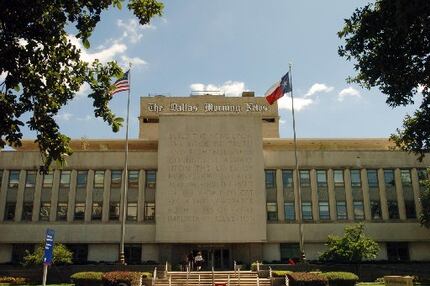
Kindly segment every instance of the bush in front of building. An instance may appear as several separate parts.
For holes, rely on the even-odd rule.
[[[284,277],[289,274],[293,273],[293,271],[278,270],[274,270],[273,272],[272,270],[272,276],[275,277]]]
[[[0,277],[0,284],[3,285],[20,285],[27,284],[27,279],[22,277],[16,277],[2,276],[4,277]]]
[[[329,286],[353,286],[359,281],[359,277],[355,274],[350,272],[327,272],[321,274],[326,277],[328,281]]]
[[[103,284],[102,280],[103,272],[78,272],[70,276],[72,283],[73,283],[77,286],[102,286]]]
[[[326,277],[319,273],[299,272],[293,272],[289,274],[287,274],[287,276],[289,280],[289,285],[292,286],[326,286],[328,285],[328,281]]]
[[[53,254],[52,263],[56,265],[72,264],[72,259],[73,253],[64,245],[60,243],[55,243],[53,249]],[[36,265],[40,265],[43,263],[44,249],[44,245],[40,244],[33,253],[26,250],[26,254],[23,259],[24,259],[23,264],[25,266]]]
[[[108,272],[103,274],[102,279],[103,285],[106,286],[116,286],[121,283],[121,284],[125,284],[129,286],[140,286],[141,277],[146,278],[151,277],[151,274],[148,272],[138,272],[118,271],[114,271],[112,272]]]

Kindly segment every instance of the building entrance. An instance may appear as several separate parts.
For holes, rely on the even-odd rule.
[[[214,267],[214,270],[223,270],[230,269],[231,267],[231,259],[230,250],[229,248],[219,247],[205,247],[203,248],[194,250],[193,253],[197,253],[200,250],[204,259],[205,260],[203,269],[210,270]]]

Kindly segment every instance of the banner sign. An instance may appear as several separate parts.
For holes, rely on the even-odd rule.
[[[47,229],[46,233],[45,242],[45,247],[43,260],[43,264],[48,265],[50,265],[52,262],[53,257],[54,237],[55,231],[52,229]]]

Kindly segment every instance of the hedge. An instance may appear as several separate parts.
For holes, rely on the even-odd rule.
[[[293,271],[277,270],[273,270],[272,272],[272,276],[275,277],[285,277],[285,275],[293,273]]]
[[[289,285],[292,286],[327,286],[328,282],[327,278],[324,276],[320,274],[315,273],[299,272],[293,272],[289,274],[287,274],[289,281]]]
[[[103,284],[102,280],[103,272],[79,272],[74,274],[70,277],[72,282],[73,283],[77,286],[102,286]]]
[[[105,286],[117,286],[119,282],[120,283],[124,283],[130,286],[140,286],[140,277],[144,278],[151,277],[151,274],[147,272],[138,272],[118,271],[114,271],[112,272],[108,272],[103,274],[102,278],[103,284]]]
[[[353,286],[359,281],[359,277],[355,274],[350,272],[328,272],[321,274],[324,276],[328,279],[329,285],[330,286]]]
[[[2,276],[4,277],[0,277],[0,284],[17,285],[27,284],[27,279],[22,277],[14,277]]]

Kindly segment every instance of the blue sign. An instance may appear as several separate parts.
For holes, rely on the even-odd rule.
[[[44,253],[43,262],[45,265],[50,265],[52,262],[53,257],[54,237],[55,231],[52,229],[47,229],[46,233],[45,242],[45,249]]]

